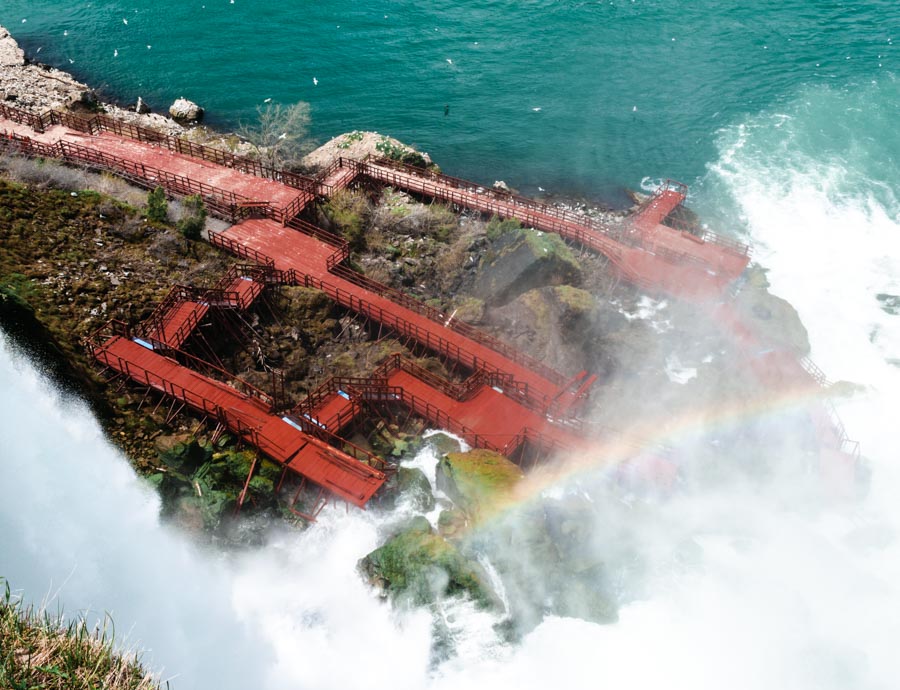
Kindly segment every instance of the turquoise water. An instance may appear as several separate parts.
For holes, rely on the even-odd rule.
[[[778,476],[760,493],[718,482],[710,495],[685,485],[685,494],[653,506],[622,500],[626,515],[598,521],[585,545],[585,563],[640,555],[653,575],[641,600],[623,607],[615,625],[549,617],[518,644],[507,644],[501,622],[460,602],[444,613],[458,655],[435,669],[430,663],[430,613],[399,614],[380,604],[357,574],[357,560],[377,545],[390,524],[373,511],[326,510],[315,529],[274,535],[265,550],[210,562],[155,522],[158,506],[86,414],[42,391],[36,372],[14,360],[0,337],[0,407],[12,436],[0,467],[18,486],[0,505],[0,572],[35,600],[48,591],[69,611],[111,610],[128,646],[151,649],[146,657],[180,688],[455,690],[459,688],[691,688],[695,690],[879,690],[899,686],[895,642],[900,636],[900,521],[896,410],[900,409],[900,315],[885,307],[885,296],[900,296],[900,82],[897,78],[900,2],[873,2],[722,2],[402,2],[294,4],[246,0],[64,3],[39,0],[0,0],[0,21],[17,35],[30,56],[66,68],[124,102],[142,96],[160,109],[182,94],[205,105],[213,122],[232,127],[265,99],[310,101],[319,139],[355,128],[377,129],[421,146],[451,173],[490,182],[501,178],[523,189],[617,199],[622,186],[650,188],[656,178],[672,176],[693,184],[691,204],[715,227],[747,235],[775,293],[791,302],[809,332],[812,358],[854,395],[832,397],[851,437],[859,441],[874,470],[870,494],[859,504],[805,512],[804,495]]]
[[[720,131],[817,87],[846,90],[892,74],[898,67],[900,4],[892,0],[845,3],[790,0],[747,3],[705,0],[690,3],[654,0],[583,2],[496,0],[490,3],[389,1],[300,3],[281,0],[184,0],[64,2],[57,0],[2,0],[0,16],[32,58],[70,70],[114,99],[131,102],[139,95],[160,110],[181,95],[205,105],[211,122],[228,127],[253,118],[256,106],[268,98],[281,102],[308,101],[313,109],[313,135],[320,141],[350,129],[371,129],[390,134],[428,151],[450,173],[489,182],[501,178],[520,189],[619,200],[621,186],[637,187],[643,178],[673,177],[693,184],[716,158]]]

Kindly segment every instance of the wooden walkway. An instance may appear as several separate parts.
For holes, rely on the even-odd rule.
[[[529,405],[528,401],[502,389],[491,378],[476,374],[468,381],[457,384],[426,370],[400,355],[392,355],[367,378],[332,377],[291,412],[298,417],[337,434],[359,417],[369,413],[370,406],[401,405],[439,428],[458,434],[474,447],[491,449],[513,458],[527,441],[536,446],[544,455],[559,451],[570,451],[585,446],[585,440],[578,430],[552,418]]]
[[[448,327],[437,320],[396,302],[389,297],[332,272],[335,265],[335,247],[305,233],[265,219],[253,219],[233,226],[212,236],[210,241],[243,257],[267,263],[284,272],[293,284],[321,289],[341,305],[448,359],[474,371],[481,370],[507,375],[515,386],[539,406],[549,409],[556,405],[568,409],[573,403],[572,392],[562,387],[567,380],[562,375],[535,362],[525,362],[523,356],[514,359]]]
[[[304,432],[289,421],[271,412],[268,404],[256,397],[239,391],[230,386],[205,376],[122,335],[115,335],[93,346],[92,354],[98,361],[135,382],[180,402],[224,426],[237,436],[256,447],[269,458],[353,504],[362,507],[386,480],[384,473]]]
[[[677,183],[666,183],[627,227],[615,227],[530,199],[481,187],[467,181],[385,161],[368,162],[339,161],[360,175],[403,190],[503,218],[516,218],[528,227],[558,234],[565,239],[607,256],[625,279],[645,289],[695,301],[717,301],[724,291],[743,271],[749,261],[748,247],[735,241],[707,232],[699,236],[663,225],[662,221],[684,200],[686,189]]]
[[[644,289],[714,306],[739,335],[743,324],[721,303],[724,292],[749,263],[748,247],[710,232],[685,232],[666,224],[685,197],[684,185],[668,182],[625,225],[611,226],[541,202],[482,187],[474,183],[386,161],[338,161],[316,179],[266,167],[258,162],[102,116],[85,117],[55,111],[39,116],[0,103],[0,132],[9,147],[26,155],[57,158],[71,164],[110,171],[146,188],[161,186],[171,195],[200,194],[211,213],[238,223],[210,241],[263,266],[271,274],[263,280],[317,287],[342,305],[501,385],[484,385],[461,398],[447,393],[442,385],[400,370],[392,373],[386,389],[368,388],[366,403],[397,394],[429,421],[452,423],[486,444],[505,448],[531,430],[552,445],[569,443],[547,412],[560,414],[572,409],[594,380],[586,375],[569,379],[477,330],[447,318],[410,297],[352,272],[344,263],[350,254],[345,244],[296,218],[318,196],[328,196],[361,177],[478,212],[514,219],[605,255],[625,279]],[[357,484],[346,478],[360,468],[358,459],[332,477],[316,463],[342,466],[346,458],[328,455],[337,451],[315,438],[314,451],[293,450],[285,435],[285,419],[251,413],[252,404],[246,400],[227,419],[230,428],[256,439],[265,453],[357,505],[364,504],[377,477]],[[141,329],[146,345],[176,352],[212,308],[247,308],[262,289],[254,280],[238,282],[233,278],[214,293],[177,292]],[[173,361],[127,338],[116,337],[93,347],[98,359],[131,377],[209,415],[208,403],[199,403],[188,388],[150,370],[156,367],[213,395],[222,384],[167,369]],[[821,383],[820,371],[783,353],[759,355],[754,345],[746,345],[749,365],[780,390],[787,380]],[[823,406],[819,414],[825,448],[858,464],[858,448],[847,438],[840,421]],[[357,409],[335,400],[334,413],[358,415]],[[504,420],[484,428],[479,413]],[[139,365],[148,353],[158,358],[150,368]],[[214,413],[227,416],[229,408],[215,404]],[[262,214],[267,220],[245,220]]]

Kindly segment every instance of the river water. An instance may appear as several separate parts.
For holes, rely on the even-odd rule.
[[[872,468],[871,489],[861,502],[808,509],[793,501],[793,488],[776,481],[764,488],[724,487],[649,506],[626,536],[650,567],[640,595],[624,603],[618,623],[604,626],[549,616],[519,643],[507,644],[494,632],[492,617],[459,602],[445,612],[457,653],[435,665],[431,655],[431,614],[394,612],[377,601],[355,574],[355,561],[376,545],[384,516],[334,511],[308,533],[275,532],[267,549],[235,556],[204,552],[158,523],[156,498],[134,476],[80,404],[60,398],[5,344],[0,351],[0,406],[7,423],[0,463],[5,491],[0,507],[0,573],[30,598],[70,612],[113,613],[118,631],[180,688],[585,687],[800,688],[894,688],[900,680],[893,641],[900,638],[900,523],[896,412],[900,407],[900,156],[895,3],[764,2],[741,8],[725,3],[618,2],[370,3],[180,2],[55,2],[4,0],[0,17],[33,55],[67,68],[125,100],[141,95],[160,107],[181,94],[199,101],[224,125],[248,118],[263,99],[310,101],[319,139],[355,128],[377,129],[423,147],[451,174],[613,200],[621,187],[651,186],[658,177],[675,176],[693,184],[691,202],[712,225],[749,238],[775,292],[794,304],[809,331],[813,358],[833,378],[857,382],[860,392],[837,403],[850,435],[861,442]],[[687,544],[692,557],[673,559],[673,544]]]

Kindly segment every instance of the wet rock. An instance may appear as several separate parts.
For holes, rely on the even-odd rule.
[[[435,503],[432,486],[422,470],[415,468],[402,466],[391,476],[386,484],[376,497],[375,502],[379,507],[389,510],[394,509],[400,500],[408,502],[414,511],[426,513],[434,509]]]
[[[449,496],[459,508],[465,512],[471,519],[478,519],[491,513],[506,500],[524,476],[521,469],[499,453],[482,449],[478,449],[463,453],[449,453],[439,460],[437,471],[437,486]]]
[[[451,543],[434,533],[426,518],[420,517],[415,519],[402,531],[382,546],[369,554],[359,562],[359,569],[373,586],[379,589],[382,595],[397,602],[417,606],[426,605],[447,596],[468,595],[481,606],[488,607],[496,605],[496,597],[488,584],[488,578],[479,565],[468,560]]]
[[[493,189],[494,189],[508,193],[512,191],[505,181],[498,180],[493,183]]]
[[[762,270],[757,267],[753,267],[748,270],[749,281],[735,298],[734,306],[745,321],[753,325],[756,332],[760,334],[766,342],[774,344],[777,348],[786,349],[801,357],[808,355],[810,351],[808,334],[795,308],[787,301],[770,293],[768,289],[768,283]]]
[[[461,452],[461,447],[460,442],[456,439],[443,433],[437,433],[428,437],[426,441],[434,450],[437,456],[440,457],[448,453]]]
[[[173,119],[183,122],[196,121],[200,120],[204,113],[203,108],[191,101],[184,98],[179,98],[169,107],[169,113]]]

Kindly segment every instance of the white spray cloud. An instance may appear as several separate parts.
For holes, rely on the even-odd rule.
[[[884,690],[900,685],[895,643],[900,635],[900,512],[894,411],[900,408],[900,379],[891,359],[900,356],[897,319],[880,308],[874,293],[897,291],[897,212],[876,175],[871,185],[853,170],[851,158],[796,156],[797,124],[783,117],[766,124],[764,118],[723,134],[723,156],[711,173],[712,187],[739,202],[775,292],[795,304],[810,332],[814,356],[834,378],[848,378],[868,388],[840,407],[851,434],[861,440],[875,470],[871,495],[861,503],[809,511],[796,505],[783,485],[705,489],[634,510],[623,504],[619,517],[631,526],[624,534],[615,520],[595,525],[597,553],[624,539],[645,565],[640,586],[630,589],[614,625],[548,616],[517,645],[503,645],[491,626],[497,619],[458,602],[446,608],[459,654],[431,669],[431,613],[395,613],[377,599],[356,574],[356,560],[378,544],[384,519],[373,513],[327,511],[314,530],[276,533],[266,548],[232,559],[201,553],[157,523],[157,499],[139,483],[81,405],[62,404],[24,363],[14,365],[7,346],[0,344],[0,412],[8,423],[0,465],[5,489],[0,508],[0,573],[35,600],[52,591],[67,610],[111,611],[130,643],[150,647],[149,661],[180,677],[175,688],[517,688],[625,688]],[[779,151],[754,136],[787,131]],[[847,232],[859,240],[848,248]]]

